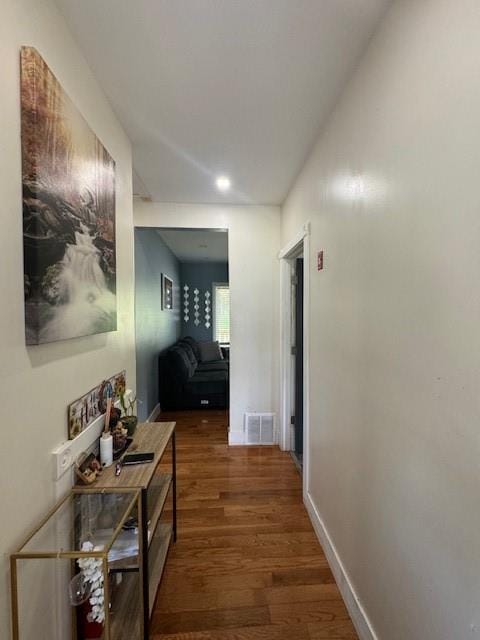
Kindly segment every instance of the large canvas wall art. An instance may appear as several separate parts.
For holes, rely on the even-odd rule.
[[[115,209],[115,163],[75,106],[38,52],[32,47],[21,47],[21,124],[22,146],[24,268],[26,343],[35,344],[117,330],[116,292]]]

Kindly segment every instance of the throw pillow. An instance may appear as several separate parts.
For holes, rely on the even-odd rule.
[[[199,348],[200,352],[200,356],[201,362],[210,362],[224,359],[218,342],[219,341],[213,342],[202,342],[198,343]]]

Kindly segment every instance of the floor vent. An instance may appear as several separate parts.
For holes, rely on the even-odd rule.
[[[245,444],[271,445],[275,443],[275,413],[245,413]]]

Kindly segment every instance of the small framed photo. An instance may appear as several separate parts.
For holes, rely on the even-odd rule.
[[[161,295],[162,309],[165,310],[169,310],[173,309],[173,281],[169,277],[162,273],[162,297]]]

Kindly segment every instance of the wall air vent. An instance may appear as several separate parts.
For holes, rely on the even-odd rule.
[[[245,443],[252,445],[270,445],[275,444],[275,413],[245,413]]]

